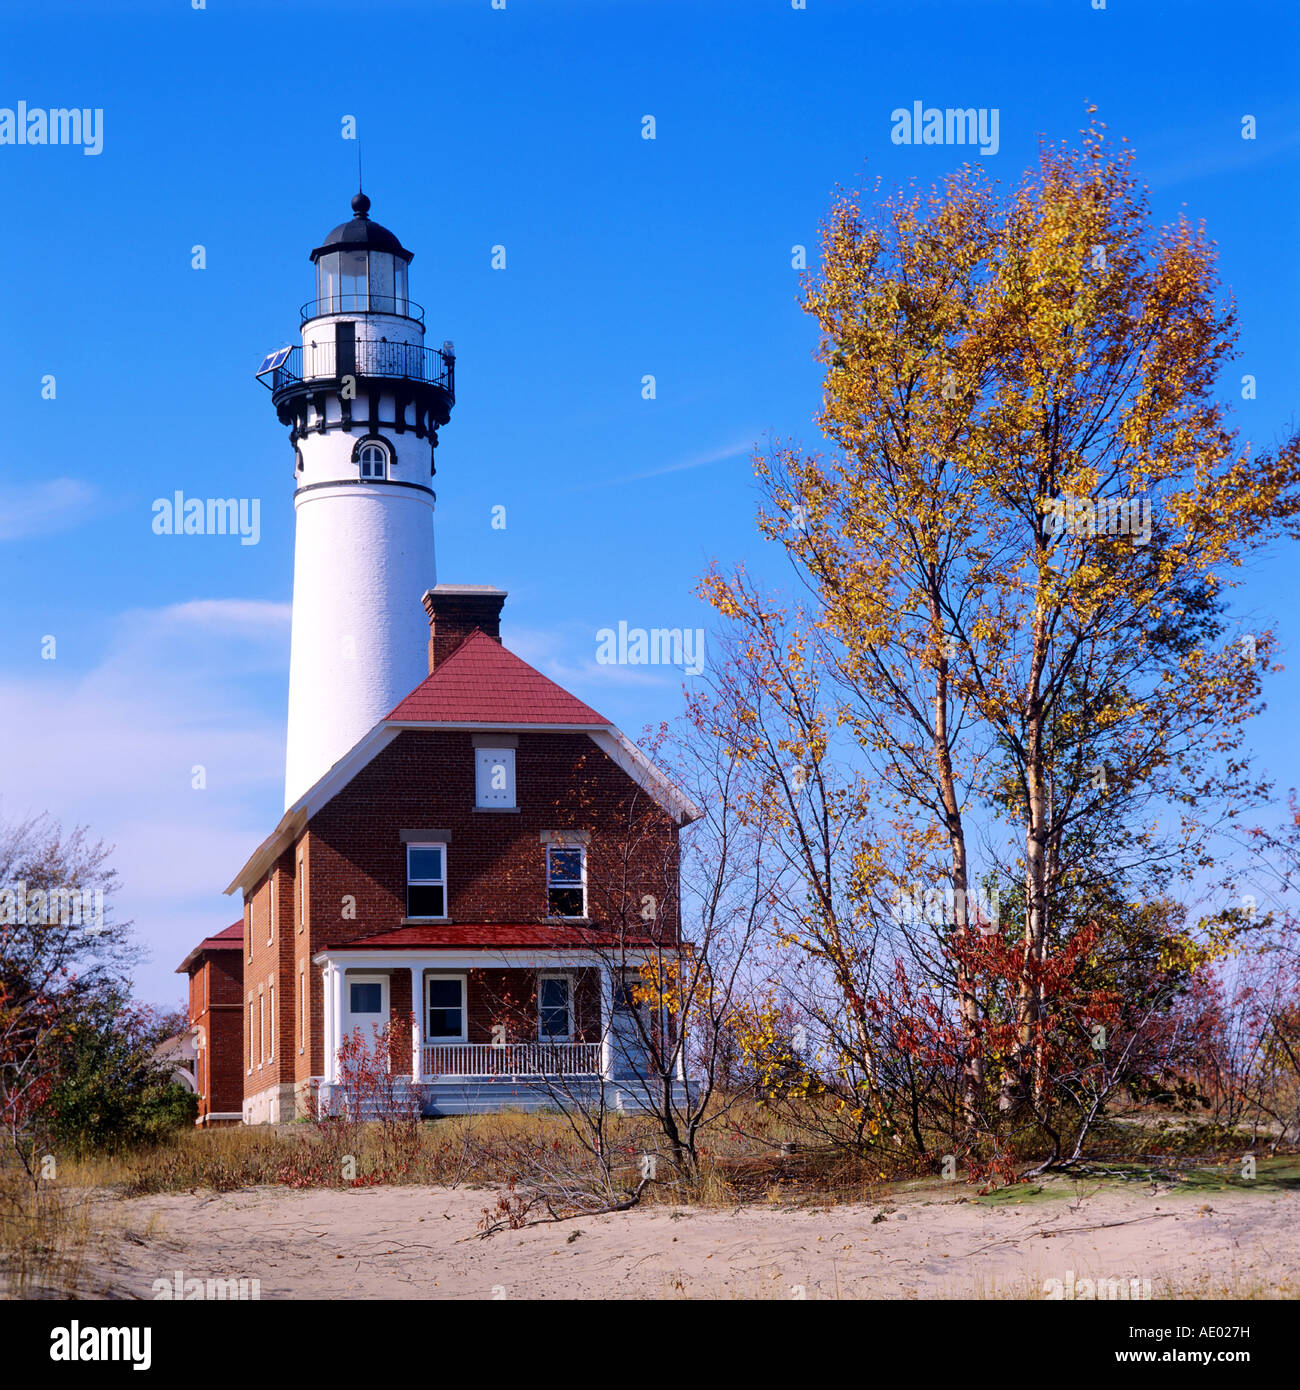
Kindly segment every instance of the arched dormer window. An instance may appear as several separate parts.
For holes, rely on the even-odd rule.
[[[360,471],[360,478],[364,481],[386,480],[388,476],[389,452],[384,444],[376,441],[367,441],[358,448],[357,455]]]

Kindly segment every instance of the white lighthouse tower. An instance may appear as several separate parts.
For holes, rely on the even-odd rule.
[[[425,347],[423,309],[408,297],[409,253],[393,233],[369,218],[370,200],[360,192],[352,199],[353,217],[334,229],[310,255],[316,267],[316,296],[302,308],[301,346],[270,354],[259,371],[294,448],[296,528],[285,797],[286,810],[427,674],[428,621],[420,597],[435,585],[433,459],[438,427],[447,422],[454,400],[454,355],[449,342],[441,350]]]

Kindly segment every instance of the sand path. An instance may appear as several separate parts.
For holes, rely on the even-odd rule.
[[[989,1206],[943,1185],[892,1198],[886,1205],[787,1209],[757,1205],[725,1210],[655,1207],[468,1239],[494,1192],[403,1187],[299,1191],[263,1187],[236,1193],[98,1199],[107,1224],[103,1252],[94,1265],[95,1280],[109,1296],[151,1298],[157,1278],[257,1278],[262,1298],[628,1299],[673,1297],[810,1298],[1041,1297],[1045,1280],[1149,1278],[1156,1298],[1196,1290],[1228,1295],[1277,1291],[1300,1294],[1300,1194],[1191,1193],[1124,1185],[1093,1194],[1062,1182],[1036,1199]]]

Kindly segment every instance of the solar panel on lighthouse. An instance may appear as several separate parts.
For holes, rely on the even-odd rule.
[[[282,366],[291,352],[292,347],[284,347],[267,354],[255,375],[256,377],[260,377]]]

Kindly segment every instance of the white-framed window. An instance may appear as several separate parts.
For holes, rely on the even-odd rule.
[[[418,844],[407,844],[407,918],[441,918],[446,916],[446,844]]]
[[[550,917],[573,918],[586,918],[585,886],[586,855],[584,847],[577,845],[549,845],[546,850],[547,858],[547,912]]]
[[[247,1070],[251,1075],[255,1060],[255,1003],[250,994],[248,1005],[248,1065]]]
[[[516,809],[515,748],[475,748],[476,768],[476,806],[481,809]]]
[[[298,998],[299,1022],[299,1049],[300,1055],[305,1049],[305,1033],[307,1004],[305,964],[300,964]]]
[[[268,1046],[267,1061],[271,1062],[274,1058],[276,1024],[275,1009],[275,984],[270,984],[268,988]]]
[[[541,1041],[570,1042],[573,1035],[572,980],[567,974],[541,974],[538,978],[538,1036]]]
[[[262,1066],[266,1060],[265,1045],[265,994],[259,990],[257,1004],[258,1002],[258,1067]]]
[[[301,846],[298,851],[296,883],[297,891],[297,929],[300,934],[304,930],[305,922],[305,906],[306,894],[305,871],[305,855],[304,850]]]
[[[466,979],[465,975],[431,975],[426,978],[426,1040],[431,1043],[467,1042]]]
[[[358,451],[358,457],[360,476],[363,480],[385,480],[388,476],[389,457],[387,448],[381,443],[371,441],[361,445]]]
[[[349,1011],[351,1015],[383,1015],[384,985],[380,979],[349,979]]]
[[[273,870],[268,876],[268,945],[273,945],[275,924],[275,907],[276,887],[275,874]]]

